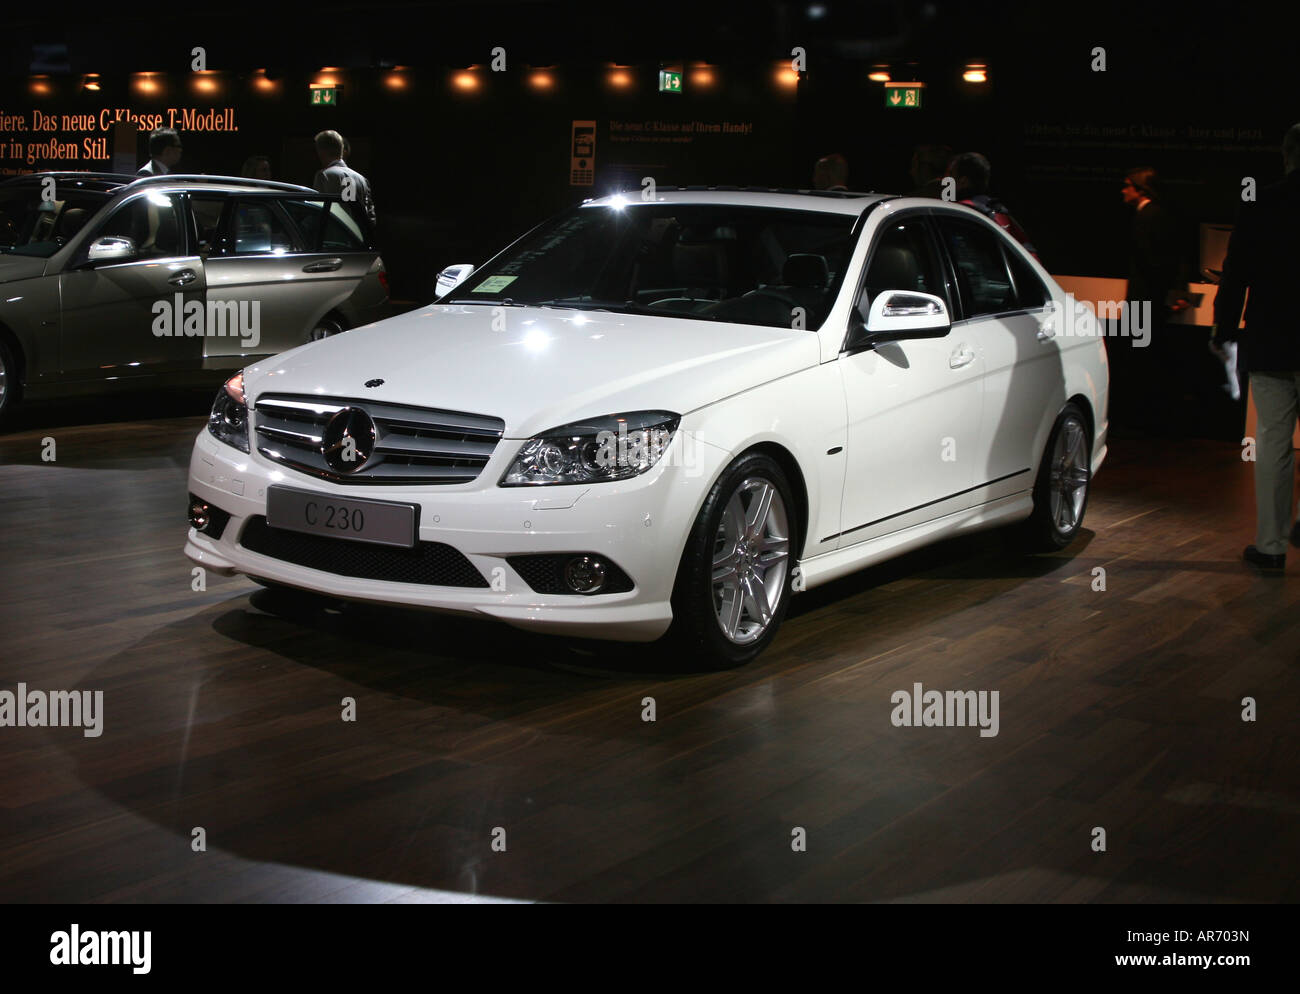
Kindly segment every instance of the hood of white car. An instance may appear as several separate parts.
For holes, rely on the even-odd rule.
[[[265,392],[380,401],[498,417],[506,421],[505,438],[525,438],[578,419],[641,410],[666,410],[681,414],[820,362],[818,338],[813,332],[687,319],[556,308],[437,305],[344,333],[273,357],[245,370],[245,388],[252,403]]]

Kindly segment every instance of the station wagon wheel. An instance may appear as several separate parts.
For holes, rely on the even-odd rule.
[[[790,485],[780,466],[768,456],[753,452],[733,462],[714,485],[700,510],[684,551],[673,596],[674,623],[671,634],[689,656],[734,666],[754,658],[773,640],[785,614],[791,591],[791,574],[796,564],[800,530]]]
[[[1091,475],[1091,442],[1085,416],[1076,404],[1070,403],[1059,415],[1048,441],[1034,490],[1034,511],[1025,525],[1025,536],[1031,551],[1050,551],[1062,549],[1073,541],[1081,527],[1086,509]]]
[[[19,392],[18,369],[11,350],[4,339],[0,337],[0,418],[2,418],[16,406]]]
[[[309,335],[309,341],[319,341],[339,333],[345,330],[342,324],[337,319],[328,316],[319,320]]]

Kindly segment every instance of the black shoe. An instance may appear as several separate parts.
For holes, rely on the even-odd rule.
[[[1293,546],[1300,548],[1300,521],[1297,521],[1291,532],[1290,541]]]
[[[1244,549],[1243,557],[1244,561],[1266,572],[1280,572],[1285,569],[1285,554],[1272,555],[1259,552],[1253,544]]]

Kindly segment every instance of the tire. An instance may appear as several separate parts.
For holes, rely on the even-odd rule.
[[[345,331],[344,325],[335,317],[327,315],[319,320],[307,337],[309,342],[322,340]]]
[[[1048,440],[1034,488],[1034,511],[1022,527],[1023,545],[1030,552],[1049,552],[1064,549],[1076,538],[1084,520],[1090,486],[1091,440],[1086,416],[1076,404],[1068,403],[1059,415]]]
[[[773,640],[787,610],[791,592],[791,578],[803,532],[790,485],[780,466],[768,456],[753,452],[734,461],[712,487],[698,515],[683,552],[672,597],[674,621],[668,637],[688,658],[726,667],[744,664],[758,656]],[[751,520],[765,500],[761,520]]]
[[[0,422],[4,421],[16,408],[20,399],[21,391],[18,365],[12,348],[4,338],[0,336]]]

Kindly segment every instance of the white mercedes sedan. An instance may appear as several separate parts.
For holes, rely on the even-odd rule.
[[[1097,327],[1014,240],[976,211],[940,201],[873,194],[661,189],[653,199],[620,195],[589,201],[538,226],[481,267],[457,266],[443,274],[448,291],[432,306],[289,351],[246,368],[221,389],[190,461],[188,557],[209,570],[340,598],[407,605],[490,618],[553,633],[632,641],[672,638],[676,650],[731,666],[751,660],[773,641],[792,595],[919,546],[974,529],[1013,524],[1035,549],[1064,549],[1081,529],[1091,480],[1106,452],[1108,369]]]

